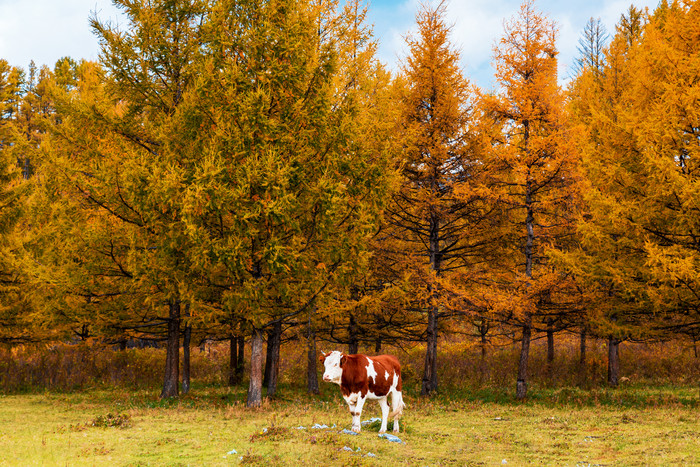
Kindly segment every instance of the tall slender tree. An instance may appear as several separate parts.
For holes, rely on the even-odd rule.
[[[582,36],[578,41],[579,44],[577,48],[579,54],[574,63],[573,69],[574,75],[578,75],[584,71],[588,70],[600,73],[604,65],[604,51],[609,40],[609,35],[605,27],[600,18],[595,19],[591,17],[584,28]]]
[[[628,286],[641,278],[629,282],[624,278],[642,271],[644,259],[629,240],[633,232],[625,212],[634,192],[642,187],[629,185],[630,176],[640,168],[638,158],[631,156],[639,151],[633,129],[626,124],[630,112],[634,113],[629,94],[635,80],[630,60],[631,46],[640,40],[643,23],[641,11],[632,7],[619,21],[614,39],[605,50],[601,68],[590,66],[583,70],[572,85],[569,102],[576,122],[583,130],[577,141],[586,188],[583,192],[585,212],[578,221],[579,247],[564,255],[564,266],[575,275],[584,286],[588,312],[583,324],[592,334],[608,339],[608,382],[614,386],[619,381],[619,344],[627,338],[640,335],[636,325],[644,307],[629,291]]]
[[[437,349],[441,320],[446,319],[456,309],[450,301],[461,294],[467,272],[483,259],[478,253],[487,243],[483,234],[484,206],[479,192],[484,166],[477,158],[469,130],[473,100],[473,91],[459,69],[459,54],[449,42],[450,28],[445,22],[446,4],[442,3],[434,7],[424,5],[416,17],[418,35],[407,39],[409,54],[402,66],[399,89],[400,132],[404,135],[402,153],[400,159],[403,175],[401,186],[387,210],[387,227],[384,233],[384,263],[396,265],[396,285],[411,283],[412,298],[410,307],[418,313],[424,326],[419,337],[427,344],[421,394],[428,395],[438,390]]]
[[[500,198],[508,212],[513,263],[505,271],[496,290],[503,294],[501,299],[496,298],[493,305],[495,311],[522,330],[521,350],[519,360],[516,393],[518,399],[526,398],[527,391],[529,349],[533,331],[537,325],[550,319],[567,283],[566,278],[547,263],[547,249],[563,245],[573,232],[573,209],[576,204],[576,154],[571,144],[563,106],[564,99],[557,82],[556,26],[536,10],[533,0],[525,0],[515,18],[505,23],[504,35],[495,48],[496,79],[501,87],[499,94],[485,98],[485,106],[501,129],[494,142],[495,162],[499,174]]]

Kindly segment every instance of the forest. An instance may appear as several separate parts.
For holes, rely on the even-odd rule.
[[[149,345],[163,348],[161,398],[172,398],[190,389],[190,349],[216,341],[229,346],[229,381],[240,382],[249,355],[247,406],[258,406],[277,390],[282,342],[304,351],[309,365],[295,376],[306,381],[309,392],[318,392],[317,350],[408,349],[421,354],[420,394],[428,396],[439,390],[442,351],[457,344],[480,350],[477,369],[497,346],[518,346],[514,374],[508,374],[517,400],[528,398],[533,342],[545,338],[549,364],[555,360],[555,338],[575,343],[584,374],[591,342],[605,343],[608,385],[619,385],[621,343],[662,343],[694,349],[700,334],[700,176],[694,160],[700,160],[700,3],[690,0],[662,1],[653,12],[630,7],[610,33],[593,17],[582,32],[573,75],[564,86],[558,73],[557,26],[529,0],[504,25],[493,51],[496,91],[481,90],[464,76],[444,4],[424,4],[416,16],[416,32],[406,38],[407,54],[394,72],[376,57],[377,45],[363,0],[114,0],[128,20],[122,27],[91,17],[91,26],[102,49],[99,62],[67,57],[50,66],[14,67],[0,57],[0,345],[4,354],[81,344],[112,349]]]

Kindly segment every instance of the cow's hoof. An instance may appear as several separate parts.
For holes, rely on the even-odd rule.
[[[361,428],[359,426],[357,427],[353,426],[352,429],[353,432],[359,433],[361,432]]]
[[[380,430],[379,433],[380,434],[386,433],[386,430]]]

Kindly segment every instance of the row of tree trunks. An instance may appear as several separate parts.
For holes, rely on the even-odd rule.
[[[527,387],[527,356],[529,353],[529,344],[531,340],[531,326],[523,326],[523,334],[521,355],[516,392],[516,398],[523,399],[526,397]],[[608,338],[608,362],[607,381],[609,386],[616,387],[619,385],[620,377],[620,365],[619,346],[622,340],[612,337]],[[579,374],[581,383],[585,383],[587,378],[587,361],[586,357],[587,349],[587,333],[583,329],[580,334]],[[550,326],[547,330],[547,363],[549,368],[553,364],[554,356],[553,332]],[[482,349],[482,359],[485,357]]]
[[[169,311],[169,315],[167,321],[167,335],[166,354],[165,373],[162,391],[160,398],[179,397],[180,369],[180,360],[179,356],[181,319],[181,309],[184,305],[184,318],[190,317],[189,303],[182,304],[179,300],[173,300],[168,303]],[[190,389],[190,357],[191,337],[192,327],[188,322],[185,326],[183,336],[183,347],[182,390],[183,394],[187,394]]]
[[[268,333],[267,360],[264,373],[267,381],[263,382],[262,359],[262,351],[263,347],[262,330],[254,330],[251,342],[251,378],[248,397],[248,406],[260,406],[262,399],[262,387],[267,386],[269,397],[276,393],[279,370],[279,360],[282,328],[281,323],[275,323]],[[179,378],[179,339],[181,320],[181,302],[173,301],[169,305],[168,336],[165,379],[161,397],[177,397]],[[236,384],[241,381],[244,369],[244,337],[233,335],[230,339],[230,355],[229,384]],[[532,326],[523,325],[523,335],[521,351],[516,392],[516,398],[525,399],[527,391],[527,360],[531,338]],[[319,394],[319,387],[317,368],[317,352],[314,332],[309,328],[307,343],[307,389],[309,393]],[[611,337],[608,341],[608,384],[614,387],[618,385],[620,368],[619,349],[620,340]],[[188,323],[184,328],[183,354],[182,392],[187,395],[190,385],[190,353],[191,327]],[[580,373],[583,380],[586,376],[586,331],[580,333]],[[486,332],[481,331],[481,377],[485,378],[486,369],[485,362],[487,351]],[[553,330],[548,326],[547,333],[547,360],[549,366],[553,363]],[[430,387],[437,375],[430,371],[433,365],[426,362],[426,374],[430,375],[428,379],[423,379],[423,388]],[[436,344],[428,348],[428,355],[436,355],[437,349]],[[189,305],[184,304],[184,317],[189,316]],[[381,340],[376,340],[375,352],[380,352]],[[429,339],[430,343],[435,343],[436,339]],[[434,318],[433,325],[437,324]]]
[[[263,372],[263,330],[254,327],[251,340],[251,363],[250,378],[247,402],[247,407],[259,407],[262,403],[262,388],[267,385],[267,393],[268,397],[272,397],[276,393],[279,371],[279,357],[281,344],[282,322],[274,322],[272,328],[268,332],[268,338],[265,368]]]
[[[254,329],[251,341],[251,363],[250,380],[247,403],[247,407],[256,407],[262,404],[262,388],[267,385],[267,394],[269,398],[276,393],[279,371],[279,359],[281,343],[282,323],[273,323],[272,329],[268,331],[268,338],[264,376],[266,380],[263,380],[262,359],[263,347],[262,330]],[[315,339],[315,334],[310,326],[307,341],[307,389],[309,393],[319,394],[319,386],[317,372],[317,353]]]

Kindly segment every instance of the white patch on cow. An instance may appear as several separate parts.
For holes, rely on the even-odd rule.
[[[343,396],[344,399],[349,406],[355,406],[360,396],[360,395],[359,391],[358,393],[351,393],[347,396]]]
[[[392,391],[395,390],[398,384],[399,376],[397,373],[394,373],[394,376],[391,388]]]
[[[385,380],[389,381],[387,380],[389,380],[389,375],[388,371],[385,371]]]
[[[341,352],[337,351],[333,351],[326,355],[324,362],[325,372],[324,370],[323,381],[335,383],[339,385],[341,384],[342,374],[343,370],[340,366],[340,361],[342,356]]]
[[[368,358],[368,366],[366,367],[367,375],[368,378],[372,378],[374,384],[376,384],[376,379],[377,373],[374,368],[374,366],[372,360]]]

